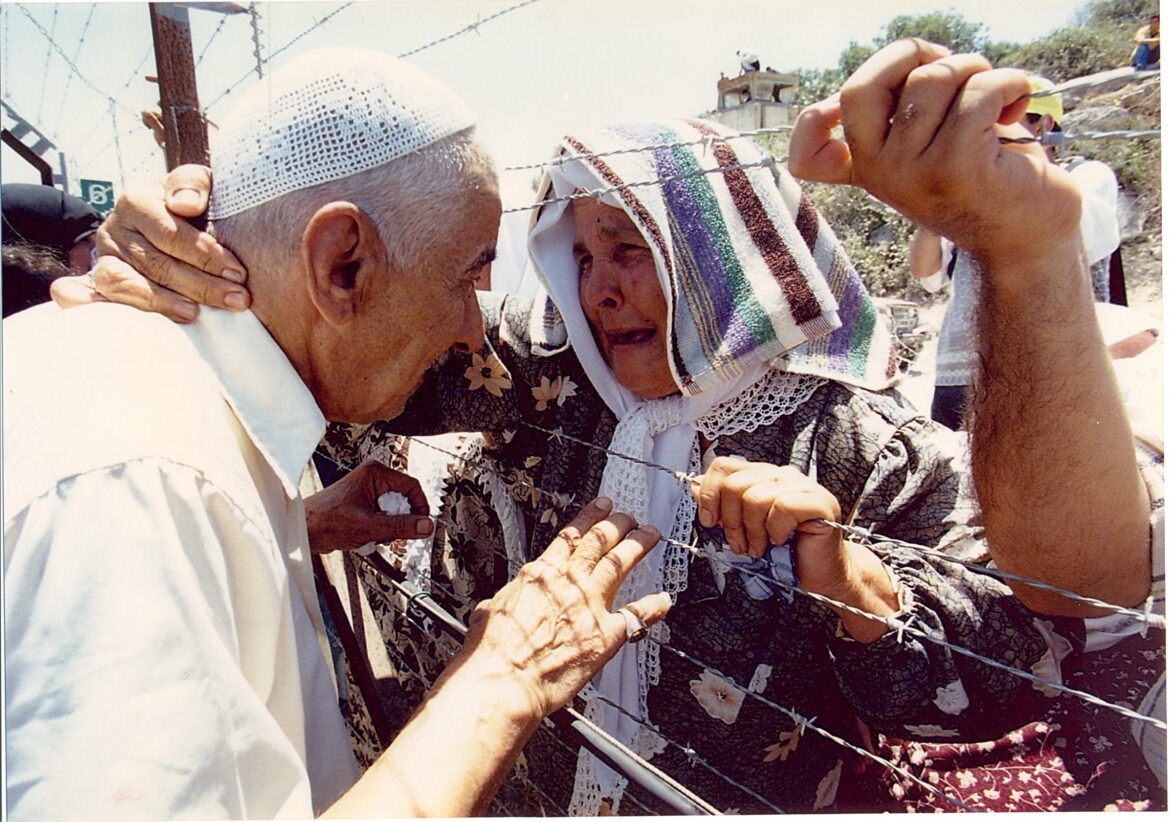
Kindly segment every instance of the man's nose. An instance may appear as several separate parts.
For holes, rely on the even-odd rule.
[[[472,352],[478,351],[483,347],[485,334],[483,320],[477,297],[477,292],[472,291],[466,298],[463,307],[463,314],[454,347],[457,351]]]

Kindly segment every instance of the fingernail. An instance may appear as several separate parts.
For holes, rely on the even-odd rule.
[[[640,526],[640,530],[644,531],[647,535],[653,537],[656,541],[662,538],[661,532],[654,525],[647,524]]]
[[[597,508],[603,511],[607,512],[612,509],[613,501],[606,497],[597,497],[594,502]]]
[[[241,310],[246,308],[247,302],[245,294],[239,291],[229,291],[224,298],[224,304],[229,308],[233,310]]]
[[[244,272],[233,268],[225,268],[222,272],[222,277],[234,283],[243,284],[246,278]]]
[[[175,307],[174,311],[178,318],[184,321],[192,321],[196,318],[198,310],[196,305],[192,302],[184,300],[179,302]]]
[[[193,189],[180,189],[173,192],[172,197],[173,203],[177,205],[185,205],[195,207],[201,205],[201,195]]]
[[[700,509],[699,514],[699,520],[701,525],[705,527],[711,527],[713,524],[711,513],[706,509]]]
[[[416,535],[421,537],[430,535],[433,529],[433,522],[428,518],[418,518],[415,523],[415,531]]]

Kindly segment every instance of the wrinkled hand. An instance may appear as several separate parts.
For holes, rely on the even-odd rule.
[[[386,466],[374,459],[368,459],[353,471],[327,488],[306,498],[305,503],[311,550],[316,553],[356,549],[370,542],[382,542],[399,539],[412,539],[429,535],[434,530],[427,501],[419,483],[415,478]],[[390,515],[379,511],[378,496],[391,491],[401,493],[410,503],[412,514]]]
[[[1080,195],[1068,175],[1046,159],[1039,145],[1001,145],[1002,126],[1019,121],[1028,105],[1021,97],[1031,91],[1025,73],[1013,69],[996,70],[978,55],[952,55],[944,47],[910,38],[887,45],[862,65],[833,97],[804,109],[796,122],[790,146],[790,168],[795,176],[820,182],[847,183],[863,187],[917,223],[948,237],[981,259],[1028,252],[1048,242],[1067,242],[1079,231]],[[845,139],[833,137],[833,128],[842,125]]]
[[[611,512],[609,500],[597,499],[585,507],[538,559],[523,566],[517,576],[488,601],[479,604],[472,615],[462,653],[448,669],[451,674],[467,665],[489,680],[519,683],[527,694],[525,710],[542,717],[566,704],[626,642],[625,617],[610,610],[619,587],[633,566],[657,544],[662,535],[652,526],[638,527],[630,516]],[[643,597],[625,606],[649,625],[663,618],[670,606],[669,595],[660,592]]]
[[[237,311],[248,307],[251,297],[242,285],[246,278],[243,264],[208,233],[195,227],[190,221],[206,213],[211,184],[209,168],[189,165],[174,169],[163,182],[133,189],[119,197],[115,208],[96,234],[99,258],[88,277],[61,278],[52,287],[53,300],[64,307],[97,301],[112,301],[163,314],[178,322],[191,322],[198,314],[198,303]]]
[[[865,547],[845,540],[842,531],[827,523],[841,521],[840,507],[835,495],[794,467],[750,462],[737,458],[717,457],[692,490],[697,500],[700,523],[706,527],[721,526],[732,552],[761,558],[771,545],[791,544],[798,581],[804,588],[880,616],[887,616],[897,611],[897,600],[879,558]],[[857,638],[867,642],[885,632],[883,625],[837,608],[847,628]]]

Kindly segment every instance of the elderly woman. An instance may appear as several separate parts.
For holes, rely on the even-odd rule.
[[[492,294],[481,299],[489,343],[485,351],[454,356],[432,371],[401,417],[368,428],[331,431],[328,449],[335,460],[352,465],[397,433],[484,430],[494,446],[445,488],[446,530],[429,561],[431,589],[478,598],[507,573],[505,560],[492,549],[490,499],[511,561],[520,561],[556,528],[570,502],[600,493],[668,537],[618,598],[666,588],[677,601],[664,625],[609,666],[585,696],[587,712],[623,742],[722,808],[749,811],[875,808],[876,797],[851,795],[857,754],[800,723],[800,716],[838,737],[864,745],[866,726],[905,737],[985,739],[1020,725],[1045,699],[1030,683],[792,590],[793,583],[879,616],[896,613],[923,631],[1040,672],[1060,645],[998,581],[886,544],[878,555],[817,520],[847,521],[892,537],[962,553],[978,547],[971,509],[938,429],[885,389],[894,375],[888,340],[867,293],[827,226],[791,178],[766,166],[756,146],[706,122],[673,121],[612,128],[566,138],[544,181],[529,246],[546,291],[530,302]],[[556,804],[527,811],[591,813],[619,807],[626,781],[591,758],[541,736],[527,750],[527,778]],[[663,809],[641,793],[630,809]],[[1075,620],[1057,621],[1066,634],[1076,637]],[[691,490],[678,475],[703,474]],[[686,747],[716,770],[695,766]]]
[[[845,539],[825,521],[848,522],[886,536],[977,558],[983,549],[947,438],[887,388],[895,374],[887,340],[871,301],[829,228],[789,176],[769,167],[754,144],[708,122],[669,120],[566,137],[543,183],[529,246],[545,290],[534,301],[487,293],[481,299],[487,343],[480,352],[455,352],[432,369],[400,418],[362,428],[333,428],[323,451],[346,466],[370,454],[387,456],[398,435],[482,430],[492,445],[483,453],[467,452],[458,474],[443,483],[441,529],[431,554],[409,553],[405,565],[450,607],[463,614],[554,535],[572,504],[602,493],[667,537],[617,595],[625,602],[664,587],[676,601],[667,619],[611,663],[583,695],[587,713],[627,745],[725,811],[877,810],[880,794],[860,795],[858,748],[867,747],[871,729],[899,738],[989,740],[1038,715],[1056,692],[848,610],[899,617],[916,630],[1052,679],[1074,660],[1087,638],[1083,620],[1034,615],[998,580],[880,540],[875,550]],[[510,811],[526,815],[664,809],[658,801],[549,731],[529,742],[520,788],[502,793]],[[371,607],[407,669],[437,670],[429,637],[401,623],[383,583],[368,573],[363,578]],[[364,744],[377,749],[373,734],[357,721]]]

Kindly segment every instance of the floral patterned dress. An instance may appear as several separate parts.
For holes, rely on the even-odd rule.
[[[886,542],[876,544],[900,590],[903,618],[916,632],[890,632],[868,646],[849,639],[830,608],[720,560],[723,532],[694,523],[694,539],[705,555],[690,561],[687,586],[668,615],[659,678],[648,694],[649,720],[664,740],[652,763],[725,812],[869,811],[952,806],[904,775],[922,767],[931,749],[963,741],[997,746],[1008,733],[1048,735],[1052,724],[1027,725],[1078,701],[928,641],[922,635],[945,640],[1023,670],[1074,682],[1094,654],[1084,654],[1084,621],[1040,616],[1026,609],[999,580]],[[617,421],[593,391],[572,353],[536,357],[526,338],[530,307],[501,295],[484,295],[483,306],[490,347],[473,355],[454,354],[431,372],[401,417],[389,423],[330,429],[323,450],[344,465],[401,450],[397,436],[472,430],[485,432],[488,445],[473,459],[455,459],[429,564],[434,597],[461,618],[505,581],[517,560],[501,547],[516,539],[516,528],[501,523],[501,486],[522,523],[524,561],[537,555],[598,487],[607,455],[578,442],[609,443]],[[951,455],[935,446],[935,426],[891,393],[873,393],[827,381],[792,413],[754,431],[718,438],[707,453],[797,466],[835,494],[852,522],[889,537],[977,558],[981,548],[975,515]],[[391,656],[390,672],[378,680],[383,699],[406,707],[449,657],[422,626],[402,617],[403,601],[364,565],[355,572]],[[573,786],[578,746],[559,730],[544,727],[532,738],[494,808],[503,815],[564,815]],[[1116,796],[1165,804],[1156,779],[1135,760],[1123,763],[1137,791],[1117,785]],[[380,750],[358,697],[347,702],[366,761]],[[670,812],[662,803],[631,784],[618,810],[634,814]],[[959,773],[922,777],[960,799],[972,796],[971,777]],[[881,748],[903,770],[894,772],[868,761],[858,750]],[[1163,666],[1159,633],[1147,645],[1149,670]],[[1123,747],[1129,735],[1112,727],[1108,744]],[[1075,797],[1070,782],[1050,779],[1062,797]],[[1072,766],[1067,769],[1082,788],[1092,778]],[[1134,651],[1123,643],[1114,655],[1129,660]],[[1040,775],[1040,761],[1019,759]],[[408,713],[400,709],[390,724],[402,724]],[[1086,752],[1079,737],[1070,744],[1077,753]]]

